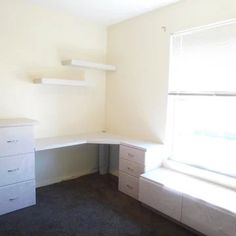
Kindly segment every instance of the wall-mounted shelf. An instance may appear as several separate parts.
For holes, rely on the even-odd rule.
[[[92,69],[108,71],[115,71],[116,69],[117,68],[113,65],[103,64],[97,63],[86,61],[81,60],[77,60],[71,59],[73,60],[66,60],[62,61],[62,65],[65,65],[79,67],[83,68]]]
[[[72,86],[89,87],[93,85],[85,80],[81,80],[65,79],[48,78],[40,78],[38,79],[34,79],[34,83],[38,84],[51,85],[55,85]]]

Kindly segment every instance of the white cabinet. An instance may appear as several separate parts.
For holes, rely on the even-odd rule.
[[[156,145],[145,148],[140,148],[140,146],[132,146],[128,144],[123,143],[120,145],[119,162],[119,190],[132,197],[138,200],[139,190],[139,179],[140,175],[149,170],[153,169],[157,167],[161,164],[163,156],[159,154],[161,149],[162,151],[163,149],[162,145]]]
[[[188,196],[183,196],[182,215],[182,223],[206,235],[211,236],[236,236],[236,220],[235,215],[230,214],[225,211],[218,209],[200,200],[192,198]]]
[[[119,190],[124,193],[136,199],[138,199],[138,191],[139,179],[139,175],[143,173],[145,168],[144,166],[145,156],[145,151],[131,147],[130,147],[124,145],[120,145],[119,164]]]
[[[144,166],[145,158],[145,152],[146,151],[135,148],[123,145],[120,145],[120,159],[123,159],[128,160],[132,162],[139,163],[139,164]]]
[[[175,219],[176,220],[180,221],[181,217],[182,194],[178,192],[153,182],[142,177],[140,178],[139,187],[139,200],[143,203]]]
[[[26,119],[15,119],[11,120],[0,120],[0,215],[29,206],[34,205],[36,201],[35,192],[35,157],[34,150],[33,127],[34,121]]]
[[[35,179],[35,170],[34,166],[35,164],[35,160],[34,153],[29,153],[27,154],[22,154],[14,156],[4,157],[6,158],[0,158],[0,177],[1,175],[0,182],[0,186],[3,186],[16,183],[25,181]]]
[[[0,128],[0,157],[8,156],[11,155],[15,155],[25,153],[33,153],[34,151],[34,146],[33,131],[32,127],[28,126],[24,127],[4,127]]]
[[[130,161],[120,158],[119,163],[119,170],[130,175],[138,178],[143,172],[144,174],[144,166],[134,162]]]
[[[132,176],[122,172],[119,172],[119,190],[136,199],[138,199],[138,182],[136,177]]]
[[[35,192],[35,182],[33,179],[32,181],[28,181],[16,184],[4,186],[0,188],[0,215],[7,213],[26,207],[34,205],[36,203]]]
[[[223,187],[183,174],[164,168],[160,168],[141,175],[139,185],[139,200],[143,203],[200,232],[209,236],[236,236],[236,216],[233,212],[236,193]],[[227,208],[222,208],[225,206],[232,206]],[[221,204],[225,202],[228,204]]]

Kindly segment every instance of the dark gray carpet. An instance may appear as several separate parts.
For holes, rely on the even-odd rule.
[[[117,191],[117,183],[111,175],[101,176],[97,174],[93,174],[69,181],[41,188],[37,190],[37,205],[32,207],[26,208],[0,217],[0,235],[3,236],[97,236],[137,236],[154,236],[194,236],[194,234],[144,207],[137,201]]]

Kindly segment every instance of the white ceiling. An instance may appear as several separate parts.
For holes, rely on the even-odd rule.
[[[180,0],[29,0],[37,4],[41,4],[48,7],[57,9],[62,10],[85,19],[97,22],[98,23],[106,25],[110,25],[133,17],[144,13],[179,1]]]

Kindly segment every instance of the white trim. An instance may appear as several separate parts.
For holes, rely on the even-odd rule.
[[[93,86],[93,84],[88,82],[85,80],[66,79],[54,78],[37,78],[39,79],[34,79],[34,83],[36,84],[49,85],[53,85],[70,86],[87,87]]]
[[[91,69],[101,70],[108,71],[115,71],[116,69],[117,68],[113,65],[104,64],[98,63],[87,61],[71,59],[72,60],[66,60],[62,61],[62,65],[68,66],[72,66],[84,68]]]
[[[170,160],[166,160],[162,163],[164,167],[172,170],[177,171],[184,174],[195,177],[202,180],[211,182],[231,189],[236,190],[236,178],[231,177],[221,174],[216,173],[206,170],[194,167],[186,164],[180,163]]]
[[[171,34],[172,37],[182,36],[198,32],[214,28],[216,28],[227,25],[231,24],[236,23],[236,18],[228,20],[227,20],[214,23],[205,25],[204,26],[200,26],[191,28],[185,30],[179,31],[172,33]]]

